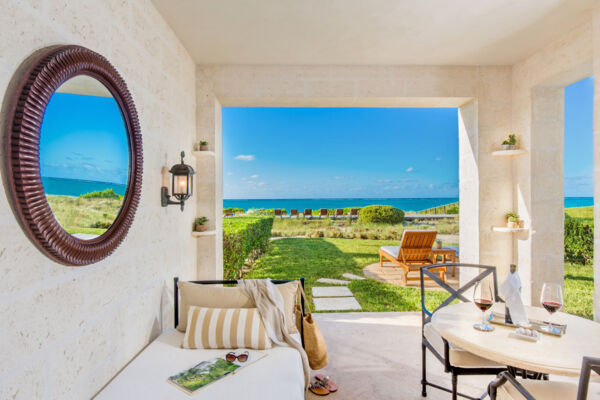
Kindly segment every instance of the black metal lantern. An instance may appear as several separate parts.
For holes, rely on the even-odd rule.
[[[190,166],[184,163],[185,154],[183,150],[181,153],[181,163],[173,166],[169,171],[172,175],[172,180],[171,195],[168,194],[168,189],[165,185],[161,189],[161,205],[165,207],[172,204],[179,204],[183,212],[185,201],[191,197],[193,189],[193,176],[195,173],[194,169]],[[171,200],[171,196],[178,200],[178,201]]]

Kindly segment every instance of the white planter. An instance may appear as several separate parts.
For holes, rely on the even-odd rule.
[[[519,223],[516,221],[508,221],[507,223],[507,227],[512,229],[517,228],[519,228]]]
[[[516,149],[516,145],[502,144],[501,147],[502,150],[514,150]]]

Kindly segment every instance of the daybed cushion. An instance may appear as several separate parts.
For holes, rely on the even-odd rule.
[[[398,258],[399,252],[400,250],[400,246],[382,246],[380,249],[384,252],[388,254],[392,257],[396,259]]]
[[[490,360],[480,357],[462,349],[449,342],[449,347],[450,363],[455,366],[460,367],[498,367],[499,365]],[[440,355],[444,356],[444,344],[442,338],[429,323],[424,326],[424,336],[431,344]]]
[[[189,349],[226,349],[249,348],[261,350],[272,348],[272,343],[266,332],[266,330],[257,308],[206,308],[193,306],[189,308],[187,329],[181,347]]]
[[[252,300],[247,296],[238,287],[222,287],[214,285],[207,285],[197,284],[181,281],[178,284],[179,291],[181,298],[178,331],[185,332],[187,326],[188,312],[190,306],[195,306],[213,308],[252,308],[256,306]],[[295,281],[276,285],[282,295],[284,302],[284,308],[286,324],[290,333],[298,333],[295,323],[295,319],[293,310],[298,289],[299,282]]]
[[[532,394],[535,399],[554,400],[576,400],[577,396],[578,386],[577,382],[544,381],[530,380],[519,380],[526,390]],[[525,399],[512,384],[507,382],[498,389],[496,399],[501,400],[523,400]],[[588,390],[587,400],[596,399],[600,399],[600,385],[596,383],[590,383]]]
[[[267,356],[229,376],[202,389],[190,396],[167,381],[168,377],[174,375],[203,361],[226,354],[229,350],[217,350],[201,349],[193,350],[180,348],[184,334],[172,328],[160,336],[145,349],[110,382],[107,386],[95,399],[100,400],[131,399],[141,400],[152,399],[212,399],[275,400],[283,399],[303,400],[305,395],[303,370],[300,354],[294,348],[278,346],[263,351]]]

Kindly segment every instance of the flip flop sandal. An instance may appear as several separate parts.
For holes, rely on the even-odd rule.
[[[325,396],[329,394],[330,392],[323,384],[320,380],[316,380],[309,385],[309,390],[313,393],[319,396]]]
[[[332,381],[330,380],[329,376],[326,376],[322,374],[317,374],[315,377],[316,380],[321,382],[329,391],[330,392],[336,392],[338,389],[338,385]]]

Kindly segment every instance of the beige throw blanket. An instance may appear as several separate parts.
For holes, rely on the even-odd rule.
[[[285,322],[283,300],[280,292],[269,279],[246,279],[238,281],[238,287],[248,296],[253,299],[261,316],[268,335],[273,342],[278,345],[287,345],[299,351],[303,365],[305,380],[305,386],[308,387],[310,380],[310,369],[306,353],[302,346],[288,331]]]

